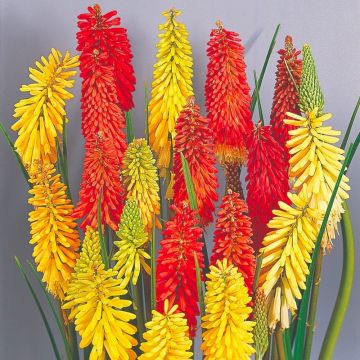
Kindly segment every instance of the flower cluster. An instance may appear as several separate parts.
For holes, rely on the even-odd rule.
[[[70,278],[78,257],[78,250],[80,246],[80,240],[73,214],[73,206],[67,196],[66,187],[60,180],[60,174],[55,174],[55,169],[53,165],[48,163],[34,162],[30,172],[30,183],[33,185],[29,192],[32,196],[29,200],[29,204],[33,206],[34,210],[29,213],[29,220],[31,224],[31,238],[30,243],[34,245],[33,256],[39,272],[43,273],[43,281],[46,282],[48,290],[56,297],[62,300],[67,289]]]
[[[185,106],[178,119],[176,125],[176,134],[174,149],[174,162],[173,171],[175,179],[174,182],[174,203],[178,204],[188,199],[187,191],[182,166],[181,153],[188,162],[194,188],[201,221],[203,225],[209,224],[213,219],[212,215],[215,209],[214,203],[219,199],[216,192],[218,186],[217,173],[215,165],[215,158],[213,150],[213,140],[211,130],[208,128],[209,120],[200,115],[199,106],[195,105],[193,98],[190,98]]]
[[[157,36],[161,39],[157,45],[158,50],[157,57],[157,61],[154,65],[154,69],[151,96],[149,104],[149,139],[151,147],[158,157],[158,165],[161,171],[160,174],[165,175],[164,169],[168,168],[170,164],[171,152],[171,145],[175,135],[175,124],[178,117],[189,96],[193,95],[192,81],[193,73],[192,67],[193,65],[191,45],[188,40],[188,33],[184,24],[178,22],[177,18],[182,12],[178,10],[172,9],[161,14],[167,19],[164,24],[159,26],[159,30],[164,31]]]
[[[217,216],[216,226],[214,234],[214,243],[213,254],[211,258],[211,262],[214,266],[218,260],[226,259],[229,265],[233,264],[243,276],[249,294],[251,294],[255,269],[255,262],[254,251],[251,238],[252,236],[251,222],[250,218],[246,215],[247,209],[246,203],[240,198],[238,194],[229,190],[229,193],[223,197],[221,206]]]
[[[34,83],[21,86],[20,91],[29,93],[30,97],[21,100],[15,104],[15,110],[14,117],[19,119],[16,123],[12,125],[11,129],[18,132],[18,137],[14,145],[24,164],[30,165],[34,162],[38,161],[55,163],[57,159],[56,142],[58,135],[63,133],[63,126],[67,121],[65,107],[65,101],[74,97],[67,89],[74,87],[74,80],[70,79],[77,73],[73,69],[79,65],[78,56],[71,57],[69,51],[63,56],[59,50],[52,48],[48,58],[42,57],[41,60],[36,62],[37,68],[29,68],[30,73],[29,77]]]
[[[243,164],[246,160],[246,144],[245,140],[252,127],[250,107],[250,89],[247,82],[246,71],[246,66],[244,60],[244,49],[240,42],[238,34],[225,29],[221,22],[217,22],[218,27],[211,31],[207,52],[209,58],[209,62],[207,68],[207,73],[205,90],[206,98],[206,106],[210,120],[210,128],[213,130],[215,151],[218,156],[221,163],[238,163]]]
[[[196,212],[191,210],[186,202],[178,206],[173,205],[172,208],[175,214],[173,218],[166,223],[166,228],[163,232],[164,239],[160,242],[161,246],[157,260],[156,277],[156,285],[157,307],[161,313],[164,308],[164,301],[168,298],[170,305],[178,304],[180,312],[184,312],[187,319],[191,338],[194,337],[196,330],[196,318],[199,314],[196,280],[195,261],[194,257],[196,255],[201,269],[203,267],[202,244],[200,240],[203,230],[197,226],[198,221],[196,217]]]

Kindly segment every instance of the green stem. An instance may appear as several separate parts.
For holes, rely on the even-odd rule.
[[[140,343],[143,339],[143,335],[145,331],[145,326],[144,322],[143,309],[142,298],[140,295],[139,287],[139,283],[138,281],[136,285],[133,285],[130,281],[131,293],[132,293],[133,309],[136,316],[137,329],[138,331]]]
[[[278,360],[279,358],[276,342],[275,334],[272,334],[271,346],[271,350],[270,359],[268,360]]]
[[[72,360],[78,360],[80,359],[79,356],[78,348],[77,335],[75,328],[75,326],[73,322],[69,322],[69,324],[67,325],[69,333],[69,340],[72,352],[72,356],[73,356]]]
[[[280,360],[287,360],[286,358],[284,345],[283,340],[283,334],[282,330],[277,330],[275,334],[276,344],[278,355]]]
[[[343,175],[350,165],[350,164],[360,142],[360,135],[359,133],[354,143],[355,144],[350,144],[346,157],[343,163],[329,200],[317,238],[311,260],[309,272],[306,281],[306,287],[302,298],[297,325],[294,349],[294,360],[303,360],[304,346],[304,342],[306,330],[306,323],[310,297],[312,280],[314,275],[315,267],[322,240],[336,195],[340,185]]]
[[[90,344],[88,347],[87,345],[87,347],[83,349],[83,352],[84,360],[89,360],[92,347],[91,346]]]
[[[329,360],[333,358],[333,354],[344,319],[350,299],[352,290],[355,268],[355,242],[350,213],[348,205],[345,201],[343,204],[345,212],[342,216],[341,225],[343,241],[343,263],[341,279],[338,293],[335,306],[323,342],[319,358],[321,360]]]
[[[304,359],[309,360],[311,355],[312,346],[313,338],[315,330],[315,325],[317,306],[319,294],[321,278],[322,266],[323,261],[324,253],[325,252],[321,251],[317,258],[312,286],[311,296],[310,300],[308,316],[307,325],[307,329],[306,333],[305,342]]]

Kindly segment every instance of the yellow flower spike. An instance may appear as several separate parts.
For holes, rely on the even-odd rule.
[[[190,350],[192,342],[189,338],[188,333],[189,329],[185,318],[185,314],[177,311],[178,307],[177,305],[170,307],[168,299],[164,301],[164,315],[155,310],[152,311],[152,320],[145,324],[149,330],[143,334],[145,341],[141,344],[140,349],[143,353],[139,356],[139,360],[165,360],[169,359],[176,360],[191,359],[193,354]]]
[[[178,10],[172,9],[161,14],[167,18],[165,24],[159,26],[159,30],[163,32],[158,35],[160,40],[157,45],[158,51],[157,56],[157,61],[154,65],[154,69],[151,96],[149,104],[149,139],[151,147],[157,155],[158,161],[158,165],[161,170],[161,176],[165,176],[164,170],[168,168],[170,163],[171,141],[175,136],[175,123],[188,97],[193,95],[192,79],[193,75],[193,68],[192,51],[191,46],[188,40],[188,34],[184,24],[177,22],[176,17],[182,13]]]
[[[118,247],[118,251],[114,255],[113,260],[117,261],[114,267],[114,270],[118,271],[118,278],[122,278],[124,282],[125,287],[131,279],[133,285],[136,285],[140,272],[141,266],[150,275],[150,268],[145,259],[150,259],[150,255],[146,252],[145,247],[148,241],[148,235],[145,230],[141,219],[140,212],[134,200],[129,199],[124,206],[119,226],[119,229],[116,233],[119,240],[113,242]]]
[[[203,341],[201,348],[204,354],[204,358],[210,360],[228,360],[249,359],[255,351],[251,344],[254,342],[252,331],[255,323],[248,320],[252,308],[248,305],[252,298],[250,298],[242,276],[234,265],[228,265],[225,257],[222,261],[218,260],[215,266],[210,266],[210,271],[207,275],[208,281],[206,281],[205,309],[206,315],[202,317]]]
[[[127,294],[121,279],[116,278],[117,272],[112,269],[105,270],[100,253],[100,242],[98,232],[88,227],[86,233],[79,260],[77,262],[62,308],[66,310],[71,310],[69,317],[70,321],[75,319],[75,327],[81,338],[80,345],[82,349],[92,344],[90,359],[103,360],[107,353],[111,360],[126,359],[135,359],[136,355],[132,348],[138,342],[132,337],[136,332],[136,327],[128,323],[135,318],[135,314],[122,310],[132,305],[131,301],[121,298]]]
[[[157,170],[151,150],[145,139],[134,139],[132,143],[130,143],[126,151],[123,161],[123,168],[122,173],[124,185],[127,193],[127,199],[134,199],[138,208],[140,209],[143,223],[148,232],[152,232],[152,225],[154,217],[160,214],[160,207],[159,188]],[[156,223],[157,227],[161,227],[159,220],[156,217]]]
[[[287,124],[291,124],[297,128],[289,132],[291,137],[287,144],[291,157],[289,161],[290,165],[289,172],[290,177],[294,178],[294,189],[299,191],[304,184],[307,184],[309,193],[313,193],[312,207],[325,211],[341,167],[341,162],[344,158],[344,151],[335,145],[339,139],[340,131],[333,130],[331,126],[324,126],[323,123],[331,118],[331,114],[318,115],[318,109],[314,108],[305,117],[287,112],[288,119],[283,120]],[[347,193],[350,189],[348,183],[348,178],[343,176],[338,193],[335,199],[331,214],[322,243],[323,248],[331,248],[341,216],[344,211],[342,205],[342,200],[349,198]]]
[[[37,160],[30,168],[29,174],[32,187],[29,192],[32,196],[28,201],[35,209],[29,213],[29,220],[31,224],[31,238],[30,243],[34,245],[33,255],[38,271],[43,273],[43,281],[46,282],[48,290],[56,297],[62,300],[78,257],[78,251],[80,244],[79,234],[76,229],[76,223],[72,216],[73,206],[67,197],[66,192],[66,187],[60,180],[60,175],[55,173],[55,167],[51,164],[43,164]]]
[[[293,314],[296,310],[296,299],[301,299],[301,290],[305,289],[306,276],[309,274],[309,264],[311,261],[311,256],[317,237],[323,213],[320,209],[313,207],[312,200],[312,195],[309,191],[307,184],[304,184],[299,194],[288,193],[292,206],[279,201],[280,210],[273,210],[274,217],[269,221],[268,226],[271,230],[266,236],[263,241],[263,258],[259,284],[263,288],[266,298],[273,298],[269,306],[268,320],[270,328],[274,329],[280,320],[282,328],[287,328],[289,323],[288,310],[290,309]]]
[[[77,73],[72,69],[79,65],[78,56],[71,57],[69,51],[63,56],[60,51],[52,48],[48,58],[42,57],[40,61],[35,61],[36,68],[29,68],[29,78],[35,82],[21,86],[20,91],[29,93],[29,97],[21,100],[15,104],[14,117],[19,119],[11,128],[18,133],[18,137],[14,144],[17,151],[25,164],[30,164],[38,160],[45,162],[55,163],[56,159],[56,137],[63,132],[63,123],[67,121],[65,107],[65,101],[70,99],[74,96],[65,89],[73,87],[74,83],[71,79]]]

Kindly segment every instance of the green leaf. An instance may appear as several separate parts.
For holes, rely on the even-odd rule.
[[[99,197],[97,209],[98,225],[98,230],[100,242],[101,252],[102,259],[106,270],[109,266],[109,260],[108,256],[107,251],[105,240],[102,229],[101,216],[101,209],[102,193],[102,189]]]
[[[127,142],[130,143],[133,141],[134,137],[134,133],[132,119],[132,113],[133,112],[129,111],[125,113],[126,122],[126,126]]]
[[[152,238],[150,243],[151,249],[150,247],[151,255],[151,304],[151,308],[152,310],[156,308],[156,260],[155,262],[156,253],[155,244],[156,240],[155,231],[155,218],[154,216],[152,227]]]
[[[280,24],[278,24],[273,35],[263,66],[260,74],[259,81],[259,91],[261,88],[262,82],[266,71],[269,60],[275,45],[277,36],[280,28]],[[251,105],[250,107],[252,115],[253,113],[256,105],[257,99],[256,92],[254,89],[251,99]]]
[[[184,153],[180,153],[181,157],[182,164],[182,168],[186,185],[187,192],[191,209],[193,210],[197,210],[198,209],[195,192],[188,163],[186,159],[183,154]]]
[[[254,76],[255,86],[256,96],[258,100],[257,102],[258,104],[258,113],[262,126],[264,126],[264,120],[262,108],[260,98],[259,87],[257,78],[255,69],[254,72]]]
[[[195,266],[196,274],[196,281],[198,296],[200,308],[200,313],[202,318],[205,314],[205,306],[203,293],[201,277],[201,272],[197,256],[196,252],[194,251],[193,255],[194,255]]]
[[[29,185],[30,188],[31,186],[31,184],[29,182],[29,176],[19,155],[16,150],[14,145],[9,136],[5,128],[1,122],[0,123],[0,128],[1,132],[3,135],[5,140],[11,149],[14,156],[17,161],[19,167],[25,179]]]
[[[149,142],[149,121],[148,123],[149,115],[149,103],[148,86],[147,81],[145,81],[144,88],[145,107],[145,136],[147,140],[148,144]]]
[[[342,327],[347,310],[351,295],[353,284],[355,269],[355,241],[349,207],[345,200],[344,205],[345,212],[342,216],[341,224],[343,243],[343,262],[341,279],[336,301],[322,345],[320,355],[320,359],[332,359],[334,350],[335,349],[339,334]]]
[[[65,332],[64,324],[62,323],[58,314],[58,313],[55,308],[52,300],[49,295],[49,294],[44,285],[39,274],[33,265],[30,261],[27,261],[27,263],[34,275],[43,292],[50,307],[53,315],[55,319],[56,323],[61,335],[66,351],[68,358],[68,359],[72,360],[73,359],[70,345],[66,337]]]
[[[307,324],[306,325],[311,289],[311,285],[313,282],[314,273],[316,261],[320,248],[322,240],[336,195],[340,185],[342,177],[347,170],[355,153],[360,141],[360,134],[356,138],[355,144],[351,144],[350,146],[334,187],[319,231],[312,256],[309,273],[306,280],[306,288],[303,294],[298,319],[294,350],[294,360],[303,360],[304,346]]]
[[[260,275],[262,263],[264,255],[264,253],[262,252],[260,252],[257,257],[255,273],[253,284],[253,293],[255,294],[258,284],[258,280]]]
[[[360,104],[360,96],[357,101],[356,105],[353,112],[349,123],[345,134],[343,140],[341,144],[341,149],[345,150],[352,128],[353,124],[357,114]]]
[[[67,195],[70,200],[72,200],[72,197],[70,189],[69,184],[65,162],[61,148],[58,138],[57,136],[55,139],[56,143],[57,155],[57,163],[59,172],[60,172],[63,183],[66,185],[66,189]]]
[[[62,143],[63,145],[62,150],[63,162],[65,175],[68,183],[68,172],[67,153],[67,125],[65,120],[63,123],[63,126]]]
[[[55,339],[44,311],[38,298],[31,284],[21,263],[17,257],[15,255],[15,261],[18,268],[26,283],[39,311],[47,331],[55,356],[57,360],[61,360],[61,358]]]

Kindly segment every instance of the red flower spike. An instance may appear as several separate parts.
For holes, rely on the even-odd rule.
[[[278,51],[280,57],[277,64],[276,81],[275,85],[271,115],[272,135],[280,144],[283,148],[286,154],[286,160],[289,160],[288,148],[285,145],[290,138],[288,131],[294,129],[294,127],[284,123],[285,113],[290,112],[300,115],[298,90],[300,86],[300,82],[302,65],[302,60],[297,58],[301,52],[293,47],[292,39],[290,36],[286,36],[285,41],[285,48]]]
[[[217,170],[215,166],[216,159],[214,154],[212,132],[208,127],[209,120],[201,116],[199,106],[194,104],[194,99],[190,98],[180,114],[175,127],[176,134],[174,150],[174,164],[173,168],[174,178],[174,203],[178,204],[188,199],[187,191],[184,177],[182,169],[181,152],[188,162],[192,179],[194,186],[199,213],[202,225],[205,226],[213,221],[214,204],[218,199],[216,190],[218,186],[217,174]]]
[[[85,218],[80,226],[84,229],[88,226],[93,228],[97,228],[97,208],[100,195],[102,194],[101,205],[101,223],[109,225],[113,230],[117,230],[123,206],[124,193],[119,175],[120,169],[120,165],[113,142],[111,138],[107,138],[100,132],[85,142],[85,155],[82,178],[79,195],[79,201],[75,210],[73,216],[77,218]]]
[[[289,189],[289,183],[287,169],[287,163],[283,149],[279,143],[275,140],[271,134],[271,126],[261,126],[259,123],[248,139],[248,150],[249,148],[247,168],[248,172],[246,177],[247,185],[247,202],[249,210],[249,215],[252,219],[254,236],[253,235],[254,247],[256,251],[261,247],[262,240],[268,231],[267,224],[272,217],[272,210],[278,208],[278,201],[290,202],[287,196]]]
[[[180,206],[172,205],[171,208],[174,212],[173,218],[166,223],[166,227],[163,233],[164,238],[160,243],[159,255],[157,260],[156,279],[157,310],[162,313],[165,299],[169,300],[170,307],[176,304],[179,306],[179,311],[184,312],[186,316],[191,337],[195,337],[197,323],[196,318],[199,314],[198,299],[196,281],[196,274],[194,257],[194,253],[196,254],[200,268],[203,268],[202,242],[200,241],[203,231],[197,224],[196,212],[191,210],[187,202],[183,202]]]
[[[250,89],[247,82],[246,71],[246,67],[244,59],[244,50],[237,33],[226,30],[219,21],[218,28],[211,31],[207,52],[209,59],[205,89],[206,101],[206,108],[211,121],[210,126],[214,133],[214,138],[215,152],[218,156],[221,163],[231,162],[232,163],[243,164],[246,160],[246,146],[245,139],[247,135],[253,127],[250,109]]]
[[[129,40],[127,34],[127,30],[119,26],[121,21],[116,11],[111,11],[102,15],[100,5],[95,5],[87,8],[89,12],[78,16],[78,26],[80,30],[77,34],[78,45],[77,50],[81,51],[85,57],[93,54],[95,49],[101,54],[107,53],[105,62],[101,65],[109,66],[113,69],[114,73],[118,103],[123,111],[127,111],[134,107],[132,96],[135,86],[136,80],[134,74],[134,70],[131,61],[133,57]],[[79,68],[83,71],[83,65]]]
[[[214,235],[214,243],[213,254],[211,258],[211,264],[215,265],[217,260],[227,259],[228,264],[232,264],[237,267],[239,272],[243,275],[245,283],[249,291],[249,294],[252,294],[252,289],[256,264],[251,237],[252,237],[251,220],[246,214],[248,209],[245,201],[241,199],[238,193],[228,190],[228,194],[224,196],[218,214]]]

